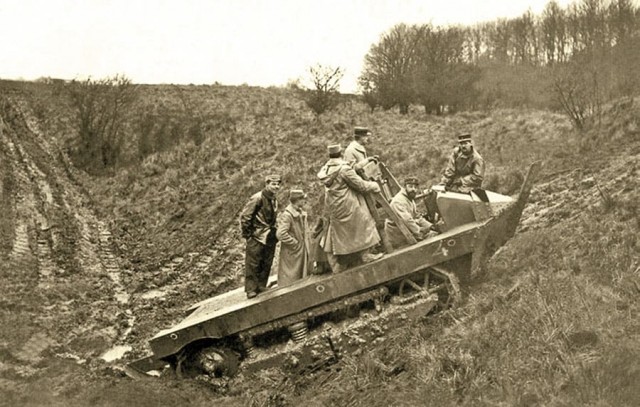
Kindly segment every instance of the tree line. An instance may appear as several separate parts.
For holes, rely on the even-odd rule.
[[[446,109],[454,110],[492,107],[497,104],[514,105],[530,104],[536,107],[563,108],[580,128],[587,118],[597,114],[598,106],[612,98],[636,94],[640,86],[636,68],[640,53],[640,12],[632,0],[582,0],[563,8],[555,1],[550,1],[539,16],[528,11],[515,19],[501,19],[469,26],[455,26],[439,27],[428,24],[414,25],[398,24],[382,35],[378,43],[372,45],[365,57],[364,69],[359,79],[359,85],[365,100],[372,109],[398,107],[401,113],[407,113],[410,105],[423,105],[426,112],[440,114]]]
[[[636,73],[640,62],[640,9],[630,0],[580,0],[563,8],[551,0],[539,16],[528,11],[515,19],[501,19],[469,26],[434,26],[430,24],[398,24],[382,35],[367,53],[359,81],[362,97],[372,110],[398,108],[400,113],[407,114],[410,106],[422,106],[426,113],[440,114],[462,110],[489,109],[500,106],[515,107],[522,106],[564,110],[578,130],[599,121],[605,102],[622,97],[632,97],[640,92],[640,76]],[[79,133],[71,150],[74,161],[80,167],[100,172],[117,166],[122,152],[130,147],[125,136],[125,127],[132,125],[139,134],[137,148],[140,158],[174,143],[178,134],[185,132],[198,146],[204,138],[205,117],[179,92],[184,109],[174,124],[166,113],[150,106],[131,123],[126,120],[138,98],[138,87],[125,77],[117,75],[113,78],[77,80],[55,84],[67,97],[76,116]],[[339,84],[344,69],[317,65],[309,69],[312,86],[287,85],[300,94],[312,111],[319,115],[341,103]]]

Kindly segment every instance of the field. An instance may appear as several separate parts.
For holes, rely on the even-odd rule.
[[[210,86],[144,86],[125,124],[126,143],[120,164],[106,172],[89,174],[72,165],[70,143],[77,131],[70,105],[53,85],[0,81],[0,288],[3,292],[0,309],[0,404],[34,406],[223,405],[474,405],[632,406],[640,403],[640,303],[639,215],[640,107],[627,99],[607,106],[602,122],[579,134],[566,118],[554,112],[506,109],[431,117],[416,109],[405,116],[393,111],[371,111],[355,98],[346,98],[338,110],[316,118],[289,89]],[[488,163],[485,187],[506,194],[516,193],[530,161],[544,160],[543,173],[533,191],[516,236],[491,258],[484,276],[465,289],[464,301],[458,307],[394,332],[377,343],[366,344],[359,353],[345,356],[334,370],[292,379],[276,371],[224,381],[159,379],[134,381],[123,375],[120,365],[148,353],[146,341],[159,330],[179,321],[186,306],[243,284],[243,245],[236,219],[246,198],[261,188],[264,174],[279,170],[285,181],[279,200],[286,203],[285,191],[296,186],[310,194],[312,222],[321,211],[321,186],[314,176],[326,159],[326,145],[338,142],[345,146],[354,125],[367,125],[375,132],[370,152],[379,156],[399,178],[415,174],[425,187],[436,182],[458,132],[472,131],[476,147]]]

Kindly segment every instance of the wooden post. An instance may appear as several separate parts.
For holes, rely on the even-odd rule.
[[[367,206],[375,221],[376,227],[380,236],[385,253],[389,254],[393,252],[393,248],[388,240],[384,231],[384,219],[381,219],[377,210],[374,198],[373,197],[374,194],[365,193],[364,196]]]
[[[406,225],[404,220],[400,217],[381,194],[372,194],[375,200],[387,213],[389,217],[397,226],[409,244],[413,244],[417,243],[417,241]]]
[[[367,205],[376,222],[377,228],[381,237],[385,252],[390,253],[393,251],[393,247],[388,241],[384,232],[384,221],[380,216],[377,209],[377,204],[386,212],[388,217],[395,223],[409,244],[415,244],[417,241],[409,230],[404,220],[400,218],[390,205],[388,201],[394,196],[390,194],[396,194],[401,188],[397,181],[382,162],[371,162],[357,173],[365,180],[377,182],[380,187],[381,192],[364,194]],[[385,198],[385,194],[391,196]]]

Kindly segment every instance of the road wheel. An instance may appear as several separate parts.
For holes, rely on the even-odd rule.
[[[197,351],[193,356],[193,367],[198,369],[213,377],[233,377],[238,372],[239,364],[239,359],[236,353],[230,349],[226,348],[208,347]]]

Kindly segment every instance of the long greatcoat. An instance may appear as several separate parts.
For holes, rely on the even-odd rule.
[[[325,252],[332,253],[336,255],[344,255],[358,252],[373,247],[381,241],[376,228],[375,222],[366,204],[363,194],[376,191],[378,186],[375,182],[366,181],[359,177],[350,165],[341,158],[331,158],[322,168],[318,174],[318,178],[325,184],[325,206],[329,219],[329,226],[324,240],[321,244]]]
[[[306,211],[299,211],[289,204],[278,218],[278,223],[276,235],[281,244],[280,249],[280,255],[278,269],[278,286],[280,287],[288,285],[308,275],[310,267],[309,242],[309,236]]]
[[[343,155],[343,159],[353,167],[357,170],[358,168],[363,166],[367,162],[363,163],[367,158],[366,148],[357,141],[353,140],[345,149]]]

